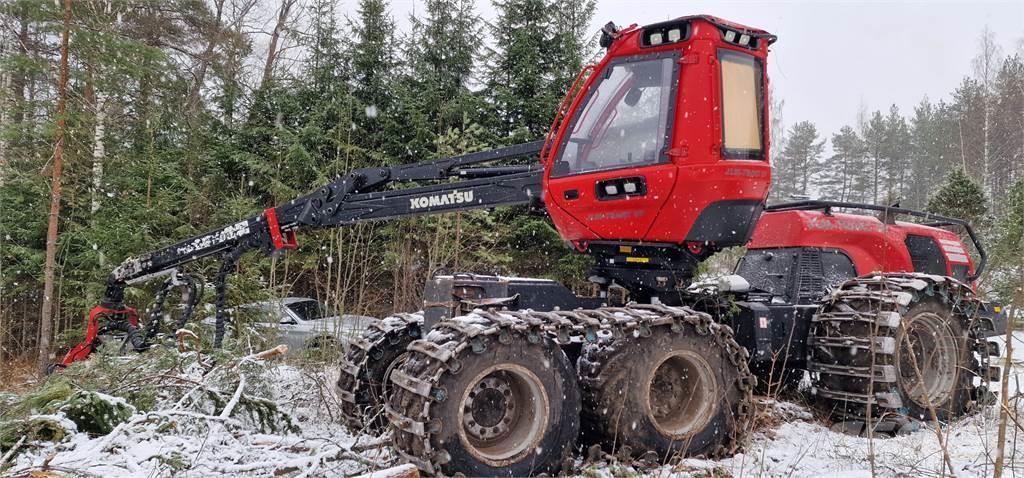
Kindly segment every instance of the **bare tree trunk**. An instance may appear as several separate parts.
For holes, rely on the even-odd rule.
[[[188,118],[192,118],[199,104],[202,88],[205,82],[205,78],[209,66],[212,60],[214,51],[220,42],[221,36],[223,9],[225,0],[214,0],[215,12],[215,21],[211,29],[208,33],[209,38],[203,52],[200,56],[195,82],[189,95],[187,106]]]
[[[24,56],[28,56],[29,32],[29,25],[28,21],[23,19],[21,22],[17,37],[14,43],[20,54]],[[26,74],[19,74],[17,75],[11,75],[10,90],[12,95],[15,100],[24,100],[26,96],[25,90],[27,85]],[[13,123],[21,123],[24,118],[24,113],[20,107],[15,109],[13,116]]]
[[[995,194],[996,184],[998,175],[994,174],[990,150],[991,103],[993,102],[993,85],[999,66],[999,60],[1001,53],[1001,47],[996,43],[994,32],[986,25],[978,42],[979,52],[972,62],[975,71],[975,75],[983,87],[983,152],[981,164],[982,187],[987,188],[990,195]],[[1002,201],[992,201],[993,212],[998,212]]]
[[[62,37],[59,80],[57,92],[58,98],[56,110],[57,123],[54,155],[52,169],[50,213],[49,211],[46,247],[46,259],[44,271],[44,288],[40,319],[40,340],[38,350],[38,364],[40,371],[45,371],[50,359],[50,336],[52,332],[54,304],[53,300],[55,269],[61,194],[61,180],[66,121],[65,116],[67,93],[69,44],[72,0],[64,0],[63,32]]]
[[[269,84],[273,77],[273,70],[277,57],[280,39],[289,18],[290,11],[297,0],[282,0],[274,30],[272,32],[262,78],[259,86],[262,87]]]
[[[5,364],[6,350],[5,345],[8,332],[8,327],[6,319],[8,309],[4,302],[4,277],[3,272],[4,244],[5,238],[0,234],[0,365]],[[0,72],[0,128],[9,125],[12,101],[7,98],[11,92],[11,74],[5,69]],[[0,191],[3,188],[7,171],[7,145],[6,136],[0,132]],[[12,47],[9,37],[6,32],[0,32],[0,57],[6,56]],[[4,198],[0,196],[0,218],[6,219],[6,214],[4,210]]]

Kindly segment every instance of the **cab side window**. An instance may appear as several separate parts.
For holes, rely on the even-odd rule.
[[[721,86],[723,149],[723,158],[728,159],[764,159],[763,148],[764,142],[762,136],[764,117],[763,106],[763,76],[761,63],[752,56],[728,50],[719,50],[719,59],[721,74]]]
[[[908,235],[905,240],[905,244],[911,257],[914,271],[928,274],[943,275],[947,275],[947,266],[945,258],[936,241],[931,237],[915,235]]]

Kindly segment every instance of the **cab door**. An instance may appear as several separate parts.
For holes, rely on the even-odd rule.
[[[581,105],[575,113],[548,172],[547,187],[548,200],[585,227],[565,238],[572,240],[612,239],[623,240],[642,240],[657,214],[671,195],[675,182],[676,168],[667,154],[673,120],[679,75],[677,52],[623,58],[608,63],[595,80]]]

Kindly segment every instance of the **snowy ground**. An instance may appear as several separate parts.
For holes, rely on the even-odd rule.
[[[250,373],[247,393],[272,399],[294,420],[295,432],[262,430],[250,420],[227,418],[190,408],[184,398],[156,413],[137,413],[108,435],[93,439],[84,433],[73,433],[57,444],[27,449],[16,457],[3,477],[28,476],[31,470],[47,469],[57,476],[137,477],[147,476],[352,476],[398,464],[379,437],[351,434],[338,422],[337,398],[333,396],[329,369],[317,371],[278,363]],[[903,437],[871,440],[835,433],[815,422],[806,408],[799,404],[763,399],[763,410],[778,424],[756,433],[744,453],[722,461],[688,459],[677,465],[641,470],[609,464],[580,464],[577,472],[586,477],[638,476],[665,477],[770,476],[774,477],[829,476],[854,477],[873,475],[869,456],[874,455],[874,471],[877,476],[942,476],[942,452],[934,430],[927,428]],[[998,411],[994,407],[943,429],[952,462],[958,476],[992,476],[996,444]],[[1024,435],[1010,423],[1007,433],[1007,476],[1024,476]],[[1015,365],[1010,378],[1010,396],[1020,395],[1024,372],[1024,332],[1015,335]],[[196,370],[185,368],[182,377],[194,377]],[[231,389],[222,391],[228,396],[235,395]]]

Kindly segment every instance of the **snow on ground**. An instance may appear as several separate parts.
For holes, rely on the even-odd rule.
[[[377,437],[349,433],[340,422],[330,366],[312,370],[285,364],[270,365],[261,380],[265,395],[291,416],[296,431],[260,432],[241,420],[188,411],[188,407],[169,407],[157,413],[138,413],[105,437],[91,438],[85,433],[74,433],[59,443],[30,450],[18,456],[5,476],[28,476],[27,471],[45,466],[68,476],[134,477],[145,476],[350,476],[395,465],[397,461]],[[927,427],[904,437],[867,439],[833,432],[815,421],[805,406],[796,403],[761,399],[763,409],[778,425],[757,432],[743,453],[724,460],[688,459],[674,465],[642,470],[610,464],[581,464],[576,472],[590,478],[621,476],[677,477],[758,476],[787,477],[822,476],[851,477],[872,476],[871,454],[876,476],[942,476],[942,452],[934,430]],[[998,412],[993,406],[980,413],[942,429],[957,476],[992,476],[996,446]],[[1024,438],[1011,422],[1007,431],[1007,477],[1024,476]],[[1024,378],[1024,331],[1015,335],[1014,365],[1010,381],[1010,396],[1019,396]],[[1015,408],[1024,411],[1018,400]],[[1005,353],[1004,340],[998,340]]]
[[[768,402],[769,414],[783,417],[784,423],[777,428],[757,433],[744,453],[725,460],[686,460],[679,466],[662,468],[646,473],[654,477],[686,476],[696,472],[714,470],[725,471],[734,476],[810,477],[815,476],[848,477],[872,477],[870,457],[874,453],[875,476],[942,476],[942,450],[933,428],[925,428],[905,436],[870,440],[831,431],[813,420],[802,406],[786,402]],[[942,429],[953,466],[958,476],[992,477],[997,445],[998,410],[989,406],[984,412],[965,419]],[[1007,429],[1006,468],[1003,476],[1015,477],[1024,476],[1024,433],[1010,422]],[[1009,395],[1013,397],[1021,394],[1024,381],[1024,331],[1014,334],[1013,366],[1009,382]],[[1005,337],[994,338],[1004,355],[999,361],[1000,367],[1005,359]],[[1018,416],[1024,416],[1024,404],[1017,400]]]
[[[222,417],[173,407],[161,408],[159,412],[138,413],[106,436],[93,438],[84,433],[75,433],[61,442],[22,454],[4,476],[27,476],[23,472],[44,467],[73,476],[128,477],[174,476],[347,476],[374,470],[395,463],[389,451],[380,445],[380,439],[366,435],[354,436],[340,423],[337,404],[330,391],[332,387],[327,371],[310,371],[282,364],[269,367],[261,380],[269,384],[269,394],[259,394],[276,402],[282,411],[289,414],[297,428],[294,432],[261,432],[251,424],[239,419]]]

